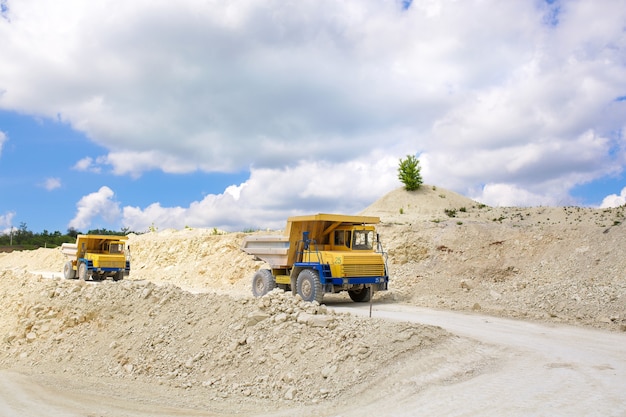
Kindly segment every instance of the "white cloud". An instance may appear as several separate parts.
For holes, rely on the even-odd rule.
[[[15,212],[8,212],[0,216],[0,228],[2,229],[2,233],[7,234],[11,233],[11,227],[13,227],[13,219],[15,216]]]
[[[421,155],[424,175],[428,182],[452,189],[463,190],[488,205],[546,205],[575,203],[568,195],[568,191],[577,184],[585,183],[589,178],[596,178],[621,172],[625,161],[623,155],[612,157],[612,142],[609,138],[599,136],[596,132],[588,131],[575,138],[566,139],[557,137],[549,137],[542,141],[514,141],[510,145],[465,147],[461,144],[457,147],[452,147],[446,152],[431,151]],[[506,184],[515,188],[515,192],[502,194],[502,200],[498,200],[500,193],[488,192],[489,199],[481,200],[476,189],[482,187],[481,183],[500,186]],[[512,199],[515,195],[520,197],[516,200]]]
[[[68,227],[80,230],[90,227],[94,219],[102,219],[109,223],[113,223],[119,221],[120,215],[119,203],[114,200],[114,193],[109,187],[103,186],[96,192],[87,195],[81,198],[77,204],[77,211],[75,216],[69,223]]]
[[[604,198],[599,208],[605,208],[618,207],[626,204],[626,187],[621,190],[620,195],[614,194],[609,195]]]
[[[163,207],[158,203],[154,203],[143,209],[137,207],[127,206],[123,208],[123,227],[128,227],[131,231],[144,232],[153,227],[157,229],[174,228],[180,229],[188,225],[186,221],[186,209],[179,207],[171,207],[167,208]]]
[[[8,140],[8,138],[6,134],[2,131],[0,131],[0,155],[1,157],[3,145],[6,140]]]
[[[371,155],[368,160],[358,163],[350,162],[333,164],[325,162],[320,163],[303,161],[293,168],[277,169],[264,168],[252,169],[250,178],[245,183],[227,188],[223,194],[206,196],[203,200],[194,202],[188,207],[163,207],[157,202],[145,208],[127,206],[123,208],[123,226],[138,232],[145,231],[151,227],[180,229],[186,226],[195,227],[217,227],[221,229],[234,231],[249,228],[268,228],[281,229],[287,216],[321,211],[324,207],[333,206],[341,213],[357,213],[389,190],[402,186],[396,178],[398,160],[393,158]],[[315,173],[315,177],[311,178],[311,173]]]
[[[245,217],[247,208],[235,209],[233,201],[253,207],[252,196],[266,207],[279,206],[303,211],[310,201],[323,201],[337,196],[339,187],[353,187],[352,177],[341,178],[344,169],[362,176],[371,168],[373,154],[394,162],[409,153],[420,153],[425,181],[468,194],[483,195],[495,204],[539,204],[568,200],[571,187],[624,170],[625,126],[626,101],[615,100],[626,93],[626,1],[582,0],[562,2],[441,1],[415,2],[404,12],[397,1],[361,0],[244,1],[240,0],[180,0],[174,9],[166,0],[104,1],[62,0],[49,4],[28,0],[12,3],[6,20],[0,19],[0,107],[64,120],[108,150],[106,155],[87,157],[76,164],[75,169],[88,170],[111,168],[114,174],[137,177],[152,169],[168,173],[233,172],[255,167],[246,185],[196,203],[210,213],[222,207]],[[201,214],[194,204],[187,208],[166,208],[156,205],[125,210],[125,220],[142,228],[153,219],[178,223],[206,221],[228,223],[229,219]],[[395,181],[395,172],[386,167],[380,177],[370,178],[378,189]],[[298,178],[297,186],[286,178]],[[345,202],[339,208],[355,207]]]
[[[54,178],[50,177],[52,178],[48,178],[44,181],[43,186],[46,190],[51,191],[60,187],[61,187],[61,180],[58,178]]]
[[[102,165],[106,163],[106,157],[99,157],[94,160],[92,157],[84,157],[77,162],[73,167],[73,169],[80,171],[98,173],[102,172]]]
[[[471,197],[475,200],[491,206],[501,206],[505,207],[522,206],[534,206],[543,205],[554,206],[562,203],[557,196],[549,198],[543,195],[534,194],[526,190],[511,184],[486,184],[479,193]]]
[[[90,167],[91,167],[93,162],[93,158],[89,157],[85,157],[80,160],[75,164],[73,168],[79,171],[88,171]]]
[[[197,163],[184,161],[175,155],[171,155],[161,151],[155,150],[138,152],[113,152],[102,159],[102,163],[111,165],[116,175],[129,175],[136,178],[140,176],[143,172],[156,169],[162,170],[163,172],[176,174],[187,173],[195,171],[198,167]],[[207,169],[207,171],[219,171],[220,166],[215,169]]]
[[[133,2],[104,7],[104,3],[96,1],[89,7],[73,4],[44,12],[40,3],[33,9],[27,2],[12,8],[12,25],[5,25],[7,35],[21,41],[7,52],[17,63],[35,61],[49,67],[45,74],[28,66],[4,96],[4,103],[61,118],[113,150],[111,160],[119,174],[130,169],[128,164],[114,164],[125,155],[139,161],[136,170],[159,168],[183,173],[192,169],[219,170],[238,169],[253,162],[260,166],[271,165],[274,161],[318,155],[323,151],[318,142],[332,136],[338,151],[332,157],[343,159],[359,151],[353,147],[354,133],[362,133],[361,148],[372,146],[384,137],[378,124],[393,122],[397,113],[407,113],[401,107],[416,102],[416,98],[404,96],[402,79],[389,84],[387,72],[379,70],[379,53],[386,55],[387,43],[363,23],[376,26],[398,16],[397,6],[370,4],[368,8],[350,4],[302,2],[297,5],[276,1],[265,4],[218,2],[209,6],[193,1],[182,2],[174,12],[168,2]],[[54,28],[44,37],[30,35],[33,23],[45,18],[46,28]],[[388,40],[400,41],[403,34],[394,31]],[[77,65],[82,69],[78,77],[74,70]],[[401,79],[412,78],[409,72]],[[39,100],[42,95],[51,101]]]

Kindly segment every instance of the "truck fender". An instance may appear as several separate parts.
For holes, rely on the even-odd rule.
[[[293,297],[294,296],[297,294],[296,283],[298,278],[292,275],[290,278],[291,283],[290,286]]]
[[[297,278],[302,268],[298,267],[294,267],[291,271],[290,278],[291,285],[290,285],[292,293],[295,296],[297,293],[297,287],[296,289],[297,283]]]

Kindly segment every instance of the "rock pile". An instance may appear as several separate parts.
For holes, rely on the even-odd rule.
[[[42,278],[3,270],[0,274],[0,299],[7,309],[0,326],[3,342],[2,367],[20,367],[78,378],[86,374],[98,379],[121,379],[166,386],[218,401],[233,397],[266,404],[296,400],[301,403],[315,403],[342,394],[377,374],[381,367],[402,355],[433,346],[446,339],[447,334],[440,329],[405,323],[389,323],[384,321],[336,314],[322,305],[306,303],[297,297],[276,290],[259,299],[232,297],[210,293],[194,294],[170,285],[158,286],[152,283],[131,281],[90,283]]]

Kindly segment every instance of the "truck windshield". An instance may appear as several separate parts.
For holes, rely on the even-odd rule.
[[[110,243],[110,248],[109,253],[114,254],[122,253],[123,251],[123,244],[121,243],[112,243],[111,245]]]
[[[370,230],[371,231],[365,230],[354,230],[352,250],[372,250],[373,248],[374,236],[374,232]]]

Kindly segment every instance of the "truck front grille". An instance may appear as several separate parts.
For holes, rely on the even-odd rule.
[[[385,272],[384,264],[381,255],[367,255],[359,256],[345,255],[343,261],[343,268],[344,276],[349,277],[381,276],[384,276]]]
[[[115,261],[102,261],[102,260],[98,263],[98,267],[103,268],[124,268],[125,266],[125,262]]]

